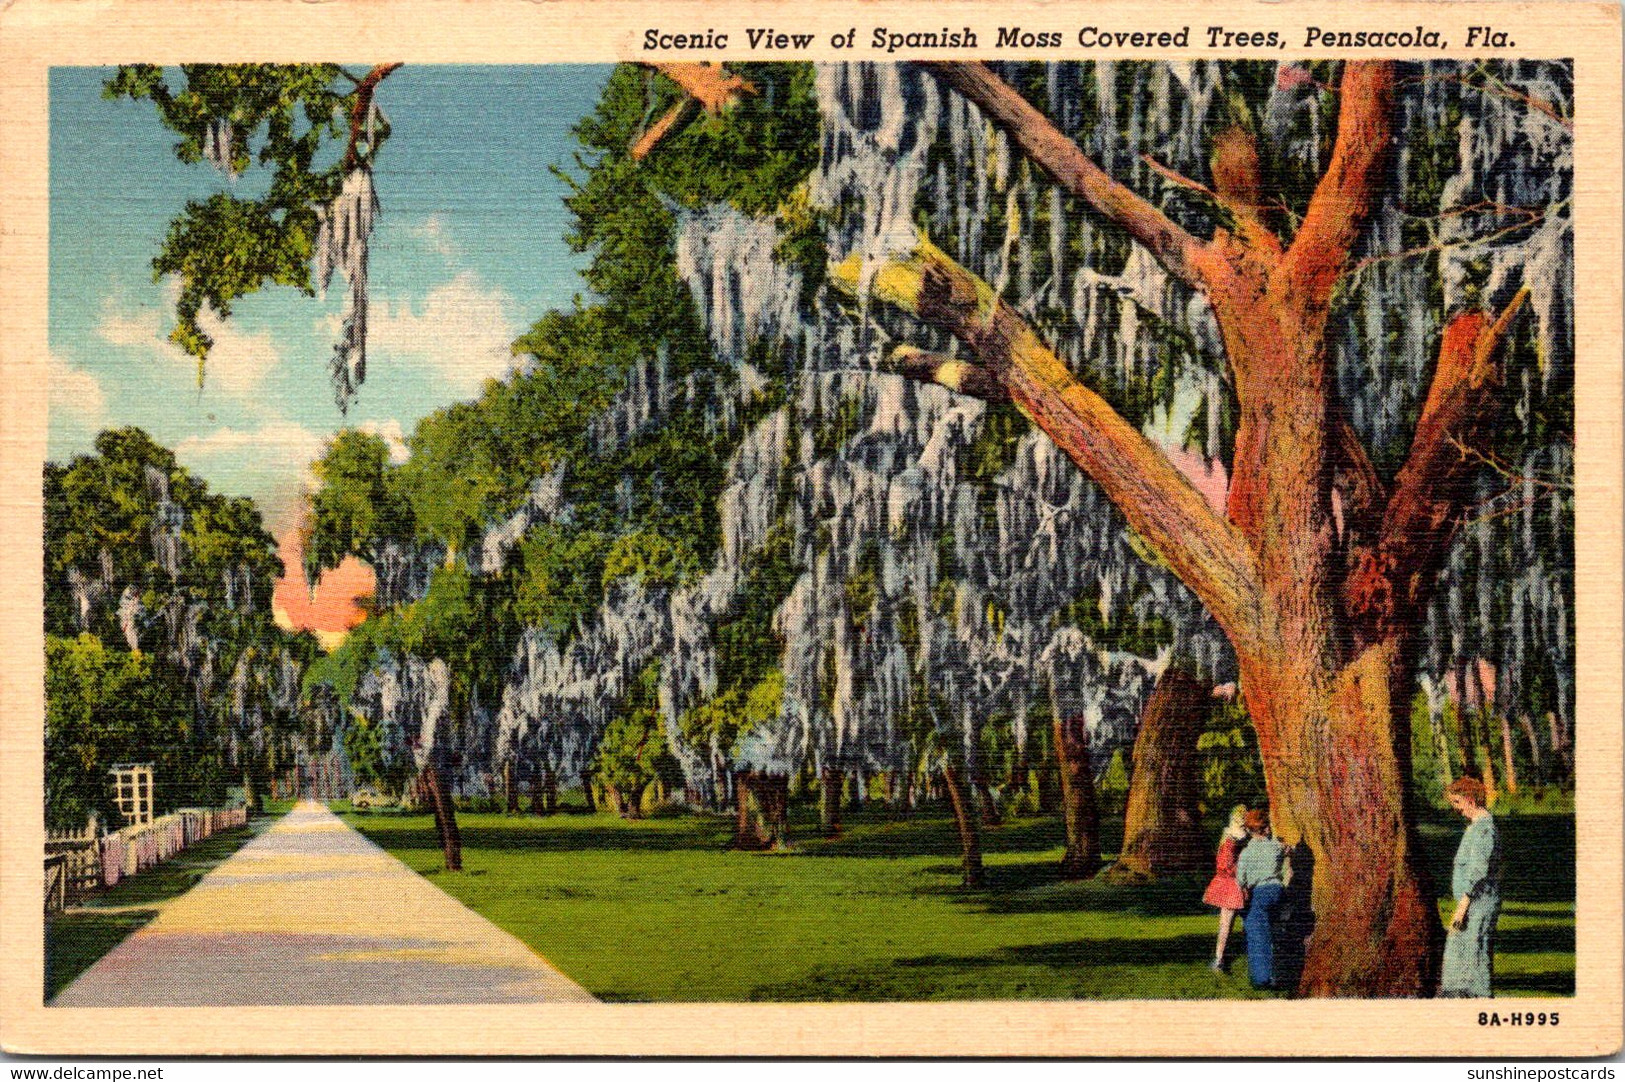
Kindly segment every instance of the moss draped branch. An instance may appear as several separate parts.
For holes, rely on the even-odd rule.
[[[907,349],[893,359],[902,372],[984,397],[994,397],[983,384],[992,382],[1102,488],[1146,542],[1194,592],[1238,643],[1251,640],[1262,600],[1255,558],[1249,546],[1154,444],[1120,416],[1106,401],[1080,383],[1019,313],[999,298],[991,287],[923,238],[910,250],[884,256],[865,283],[862,257],[856,254],[830,269],[830,283],[851,296],[866,288],[871,298],[896,306],[953,335],[971,350],[973,363]]]

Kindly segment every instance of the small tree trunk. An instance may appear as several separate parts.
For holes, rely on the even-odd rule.
[[[263,810],[263,802],[258,789],[255,783],[254,772],[251,764],[245,764],[243,772],[244,802],[250,815],[260,815]]]
[[[437,767],[431,764],[424,768],[420,775],[420,781],[432,810],[443,851],[446,871],[461,871],[461,852],[460,833],[457,825],[455,808],[446,790]]]
[[[962,772],[951,760],[943,765],[943,781],[951,803],[962,850],[962,884],[967,887],[980,887],[984,880],[979,821],[979,815],[975,807],[976,799],[972,788],[967,784]]]
[[[738,850],[752,851],[764,848],[765,840],[754,824],[750,812],[752,771],[738,771],[733,774],[736,811],[735,833],[730,848]]]
[[[985,775],[979,771],[976,777],[975,786],[979,800],[981,820],[984,826],[995,827],[1002,824],[1002,817],[991,789]]]
[[[1207,708],[1206,690],[1189,674],[1172,666],[1165,670],[1144,708],[1133,752],[1133,773],[1126,809],[1124,843],[1114,873],[1151,876],[1203,871],[1211,860],[1206,840],[1200,833],[1200,794],[1197,746]]]
[[[825,765],[820,772],[820,821],[824,836],[828,838],[838,837],[842,833],[841,812],[841,803],[843,776],[842,771]]]
[[[1435,713],[1430,706],[1430,721],[1441,789],[1447,789],[1454,781],[1450,746],[1444,723],[1444,714],[1442,709]]]
[[[1566,727],[1556,711],[1548,711],[1545,715],[1551,742],[1550,746],[1554,754],[1563,767],[1563,780],[1573,779],[1573,765],[1572,754],[1568,744]]]
[[[749,771],[747,784],[749,793],[754,796],[761,816],[762,828],[761,847],[774,848],[788,848],[788,806],[789,780],[788,776]]]
[[[1079,879],[1092,877],[1101,867],[1100,816],[1093,781],[1086,719],[1081,714],[1062,719],[1057,712],[1053,720],[1053,743],[1057,761],[1062,812],[1066,833],[1066,847],[1060,866],[1062,878]]]
[[[518,815],[520,811],[520,793],[516,782],[513,762],[509,760],[504,762],[502,771],[504,793],[505,813],[509,815]]]
[[[584,770],[579,775],[584,797],[584,801],[589,812],[597,812],[592,778],[590,772]]]

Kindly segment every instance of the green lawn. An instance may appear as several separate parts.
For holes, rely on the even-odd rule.
[[[136,930],[156,918],[161,904],[186,892],[208,872],[272,824],[285,808],[252,819],[248,826],[224,832],[193,845],[166,862],[136,876],[125,879],[115,887],[47,921],[45,932],[45,997],[47,1001]]]
[[[813,824],[798,820],[793,853],[749,854],[724,851],[730,828],[724,819],[684,816],[629,823],[607,814],[562,814],[546,819],[463,812],[464,872],[445,873],[430,818],[389,814],[347,815],[348,821],[455,897],[522,939],[599,997],[612,1001],[883,1000],[1010,998],[1254,998],[1241,961],[1227,975],[1209,972],[1217,914],[1200,901],[1205,876],[1136,885],[1060,882],[1054,870],[1061,851],[1061,825],[1052,819],[1019,820],[986,832],[988,886],[971,892],[958,887],[957,846],[949,819],[925,815],[893,822],[878,810],[848,816],[846,836],[827,842],[813,837]],[[1573,819],[1565,815],[1524,815],[1505,821],[1508,902],[1499,927],[1498,994],[1571,994],[1573,989]],[[1424,828],[1429,858],[1447,873],[1460,826],[1441,817]]]

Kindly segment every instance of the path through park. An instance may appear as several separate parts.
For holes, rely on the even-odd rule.
[[[514,937],[462,905],[357,833],[319,803],[304,802],[170,903],[149,923],[107,954],[52,1000],[54,1007],[464,1003],[592,1001],[593,997]]]

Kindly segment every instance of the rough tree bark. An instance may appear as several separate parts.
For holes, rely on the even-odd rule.
[[[431,807],[438,835],[442,846],[446,871],[461,871],[461,845],[455,810],[437,767],[431,763],[423,768],[419,777],[423,792]]]
[[[842,832],[841,809],[841,799],[843,783],[843,773],[837,768],[826,766],[820,770],[820,822],[823,833],[826,838],[838,837]]]
[[[976,808],[976,798],[963,769],[953,761],[944,762],[942,776],[954,815],[962,853],[962,884],[967,887],[980,887],[984,879],[980,832],[980,817]]]
[[[1289,245],[1271,230],[1262,208],[1259,157],[1249,135],[1228,131],[1214,142],[1214,194],[1226,213],[1210,241],[1200,241],[1098,167],[1018,93],[980,63],[932,63],[924,66],[971,101],[1050,177],[1145,246],[1170,273],[1206,296],[1221,331],[1239,410],[1227,506],[1216,512],[1156,446],[1075,378],[1019,314],[986,285],[924,240],[866,269],[861,255],[831,267],[831,285],[855,292],[865,280],[872,295],[955,335],[971,360],[905,351],[897,361],[905,373],[969,394],[1010,399],[1098,484],[1139,534],[1206,606],[1236,649],[1245,703],[1258,734],[1275,826],[1288,843],[1304,842],[1315,856],[1314,908],[1338,918],[1317,921],[1298,990],[1322,996],[1427,995],[1435,987],[1443,930],[1420,867],[1406,781],[1409,768],[1408,702],[1415,678],[1415,628],[1470,498],[1471,459],[1460,449],[1476,445],[1499,412],[1499,348],[1523,294],[1498,315],[1463,311],[1450,318],[1408,457],[1386,492],[1336,401],[1325,331],[1332,296],[1372,204],[1387,181],[1394,73],[1387,62],[1348,62],[1337,87],[1339,118],[1330,160]]]
[[[1133,754],[1133,772],[1126,810],[1123,848],[1111,874],[1142,878],[1207,870],[1212,860],[1209,843],[1200,830],[1200,770],[1196,749],[1208,707],[1208,690],[1186,672],[1172,665],[1164,671],[1143,709]]]
[[[1093,780],[1086,719],[1080,714],[1062,718],[1057,710],[1053,719],[1054,741],[1061,791],[1061,805],[1066,836],[1066,845],[1060,864],[1062,878],[1079,879],[1092,877],[1101,867],[1100,815]]]
[[[789,844],[788,833],[788,804],[789,778],[785,775],[751,771],[749,778],[750,792],[755,798],[761,813],[766,836],[764,842],[766,847],[776,849],[787,848]]]
[[[734,785],[736,820],[734,836],[730,845],[730,849],[750,851],[760,850],[767,846],[767,840],[753,822],[750,811],[752,771],[737,771],[734,775]]]

